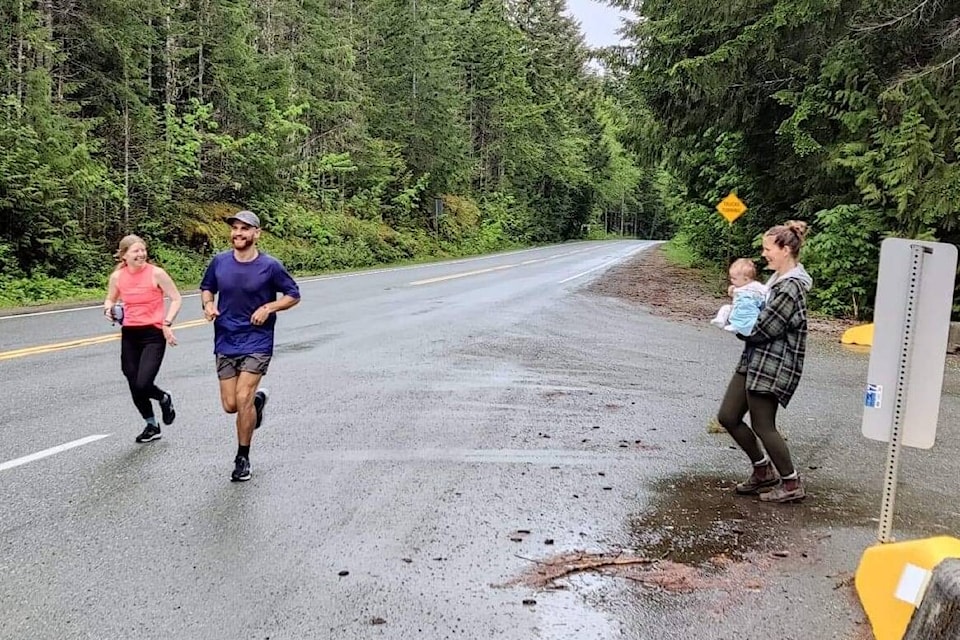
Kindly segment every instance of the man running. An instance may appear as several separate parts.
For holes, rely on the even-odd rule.
[[[232,250],[217,254],[208,266],[200,285],[204,318],[214,322],[216,362],[222,406],[226,413],[235,414],[238,445],[231,481],[248,481],[251,477],[249,451],[254,430],[261,425],[268,397],[267,390],[258,388],[261,378],[266,374],[273,352],[276,313],[297,305],[301,297],[298,286],[281,262],[256,248],[261,231],[259,217],[250,211],[240,211],[224,221],[231,226]]]

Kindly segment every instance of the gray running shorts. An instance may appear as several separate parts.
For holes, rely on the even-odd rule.
[[[239,376],[240,372],[246,372],[266,375],[272,356],[268,354],[253,354],[238,356],[225,356],[220,354],[216,354],[217,377],[222,380],[230,379]]]

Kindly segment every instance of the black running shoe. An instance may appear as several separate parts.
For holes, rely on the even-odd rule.
[[[268,390],[264,389],[260,389],[255,393],[254,404],[256,412],[256,416],[255,429],[258,429],[262,424],[264,416],[264,409],[269,398]]]
[[[176,413],[170,393],[165,393],[163,397],[159,402],[162,414],[162,420],[165,425],[170,425],[175,421]]]
[[[144,443],[160,439],[161,437],[161,431],[158,426],[150,425],[148,424],[140,434],[134,439],[138,443]]]
[[[241,456],[237,456],[235,459],[235,468],[231,476],[231,481],[237,482],[250,480],[251,476],[251,466],[248,458]]]

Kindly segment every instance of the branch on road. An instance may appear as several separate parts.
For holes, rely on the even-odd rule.
[[[651,565],[659,560],[621,552],[614,554],[593,554],[585,552],[573,552],[544,560],[539,560],[517,556],[522,559],[537,565],[534,571],[500,586],[506,587],[519,585],[523,585],[535,588],[546,588],[561,578],[580,573],[633,565]]]

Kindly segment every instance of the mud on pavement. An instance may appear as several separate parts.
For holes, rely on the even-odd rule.
[[[768,505],[749,497],[734,497],[732,489],[744,467],[739,453],[724,433],[700,437],[712,438],[716,448],[729,448],[729,470],[704,468],[660,477],[644,490],[649,499],[637,501],[635,509],[624,514],[624,535],[617,544],[523,556],[527,569],[499,586],[545,592],[572,590],[596,608],[618,618],[621,635],[634,638],[726,638],[742,640],[820,638],[867,640],[873,637],[854,590],[853,574],[860,552],[871,543],[879,502],[843,472],[821,471],[820,464],[831,464],[825,441],[818,442],[801,431],[804,411],[791,410],[784,421],[799,470],[810,480],[808,499],[799,505]],[[702,271],[670,264],[658,246],[614,267],[585,288],[585,295],[619,300],[642,312],[693,327],[698,331],[717,331],[706,324],[724,301],[720,279]],[[850,324],[824,318],[810,321],[811,337],[829,351]],[[808,396],[820,392],[814,374],[802,383]],[[913,516],[922,520],[937,517],[935,509],[928,505]],[[660,450],[655,439],[636,442],[639,449]],[[705,434],[709,415],[701,414],[699,427]],[[658,394],[656,383],[646,382],[643,387]],[[536,605],[536,595],[523,603]],[[691,399],[705,395],[691,391]]]

